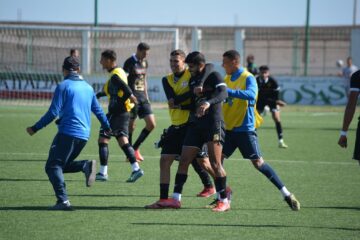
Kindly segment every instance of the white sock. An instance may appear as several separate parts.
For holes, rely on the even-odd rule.
[[[181,194],[179,193],[173,193],[173,199],[178,200],[176,201],[181,201]]]
[[[100,165],[100,173],[104,175],[107,175],[108,173],[108,166],[106,165]]]
[[[228,199],[226,198],[222,199],[221,197],[219,200],[224,203],[228,203]]]
[[[291,195],[291,194],[285,186],[280,189],[280,190],[283,197],[286,197]]]
[[[138,163],[136,162],[135,162],[131,164],[132,171],[138,171],[140,168]]]
[[[279,139],[279,143],[284,143],[284,140],[283,139]]]

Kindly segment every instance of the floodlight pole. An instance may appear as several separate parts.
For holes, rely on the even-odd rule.
[[[355,28],[356,24],[357,10],[357,0],[354,0],[353,13],[353,25]]]
[[[96,68],[98,59],[98,36],[96,31],[95,29],[94,36],[94,59],[93,57],[94,65],[94,69],[96,72]],[[98,25],[98,0],[95,0],[94,3],[94,27],[97,27]]]
[[[304,72],[304,76],[306,76],[308,75],[308,71],[309,55],[309,42],[310,28],[309,24],[310,6],[310,0],[307,0],[306,20],[305,33],[305,59]]]

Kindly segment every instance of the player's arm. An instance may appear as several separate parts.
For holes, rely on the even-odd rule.
[[[168,82],[166,77],[165,76],[162,80],[162,83],[164,91],[168,101],[169,107],[174,108],[174,107],[179,105],[183,102],[191,98],[191,93],[190,91],[186,92],[185,93],[180,95],[176,95],[172,88]]]
[[[51,104],[48,110],[40,120],[32,126],[27,128],[27,132],[31,135],[35,134],[38,130],[42,129],[50,123],[58,116],[63,104],[63,99],[62,97],[63,93],[62,86],[58,85],[56,88]]]
[[[246,89],[244,90],[242,90],[227,88],[227,92],[229,96],[230,97],[237,98],[245,100],[255,100],[258,90],[257,84],[254,76],[248,76],[246,79]]]
[[[92,100],[91,106],[91,110],[95,115],[101,124],[103,129],[108,132],[110,132],[110,125],[106,116],[97,99],[95,94],[94,93]]]
[[[198,81],[198,85],[193,88],[193,93],[198,96],[200,96],[202,94],[203,90],[203,85],[205,81],[210,75],[212,73],[215,71],[215,68],[213,64],[209,63],[208,62],[205,66],[204,73],[200,79]]]
[[[115,75],[112,75],[111,80],[110,78],[111,83],[115,85],[119,89],[123,91],[123,95],[120,99],[124,102],[133,95],[132,91],[128,85],[117,75],[113,74]]]

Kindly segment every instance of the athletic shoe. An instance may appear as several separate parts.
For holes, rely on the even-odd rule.
[[[217,201],[217,202],[216,206],[211,210],[214,212],[224,212],[230,210],[230,204],[229,202],[225,203],[221,201]]]
[[[216,206],[218,201],[219,201],[216,197],[212,202],[205,206],[205,208],[212,209]]]
[[[231,203],[232,195],[233,191],[232,190],[228,185],[226,188],[226,195],[229,203]]]
[[[288,145],[287,145],[286,145],[283,141],[279,142],[279,146],[278,144],[279,148],[288,148]]]
[[[90,160],[85,163],[85,165],[83,171],[85,175],[86,182],[86,186],[89,187],[94,183],[96,176],[96,160]]]
[[[206,198],[211,196],[216,193],[216,191],[214,187],[213,186],[211,187],[204,187],[204,188],[201,192],[197,194],[197,197],[202,197]]]
[[[148,205],[145,206],[146,209],[159,209],[172,208],[177,209],[181,207],[181,202],[171,198],[167,199],[161,199],[152,204]]]
[[[300,209],[300,203],[296,198],[294,194],[292,194],[290,195],[285,197],[284,199],[292,210],[295,211],[301,210]]]
[[[134,182],[138,179],[144,175],[144,171],[140,169],[136,171],[133,171],[130,176],[127,180],[126,182]]]
[[[135,155],[135,157],[137,160],[138,161],[144,161],[144,159],[139,150],[140,149],[138,149],[134,151]]]
[[[50,210],[58,210],[69,211],[73,210],[69,201],[68,200],[64,202],[58,202],[53,206],[48,209]]]
[[[105,174],[105,175],[99,172],[99,173],[96,174],[96,181],[107,181],[108,179],[108,174]]]

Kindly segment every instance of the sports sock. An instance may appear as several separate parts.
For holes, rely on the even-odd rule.
[[[136,151],[137,150],[141,144],[147,137],[149,135],[150,131],[149,131],[145,128],[143,128],[138,138],[134,144],[133,147]]]
[[[283,188],[284,186],[280,179],[276,173],[269,164],[265,163],[258,168],[258,170],[268,178],[279,190]]]
[[[99,155],[100,163],[103,167],[104,166],[108,165],[108,158],[109,154],[108,145],[107,143],[100,143],[98,144],[99,148]]]
[[[215,180],[215,184],[216,190],[218,194],[218,199],[223,199],[227,198],[225,188],[226,190],[226,176],[224,177],[216,177]]]
[[[131,163],[131,167],[133,172],[136,171],[140,170],[140,168],[139,164],[135,161],[134,163]]]
[[[212,187],[212,183],[209,175],[199,164],[195,158],[192,162],[192,165],[194,169],[199,176],[204,186],[204,187],[208,188]]]
[[[285,186],[283,186],[280,190],[281,193],[283,197],[286,197],[291,195],[291,194]]]
[[[126,144],[125,144],[121,147],[126,156],[129,160],[130,163],[132,164],[136,162],[135,154],[134,151],[133,147],[128,143]]]
[[[281,122],[275,122],[276,128],[277,133],[278,137],[279,140],[283,138],[283,134]]]
[[[181,194],[183,189],[183,185],[184,185],[187,179],[188,175],[186,174],[181,174],[177,173],[175,179],[174,193],[178,193]]]
[[[166,184],[160,183],[160,199],[168,199],[169,185],[170,184]]]
[[[100,165],[100,171],[99,172],[104,175],[107,175],[108,174],[108,170],[107,172],[108,169],[108,166],[107,165],[103,166],[105,165]]]
[[[129,136],[128,140],[130,145],[132,145],[132,135],[134,134],[130,133],[128,134]]]

